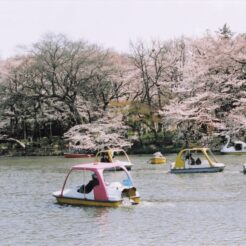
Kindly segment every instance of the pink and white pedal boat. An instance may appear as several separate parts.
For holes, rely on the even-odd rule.
[[[134,186],[132,179],[130,174],[124,166],[117,163],[106,163],[96,162],[94,163],[82,164],[73,166],[66,177],[63,185],[61,190],[54,192],[53,195],[57,200],[58,204],[78,205],[87,206],[96,206],[117,207],[121,205],[125,197],[132,204],[138,204],[140,201],[140,197],[138,192]],[[117,170],[121,169],[123,172],[112,172],[113,169]]]

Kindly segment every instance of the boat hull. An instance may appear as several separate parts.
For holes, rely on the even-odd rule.
[[[122,204],[122,200],[116,201],[99,201],[86,199],[82,199],[66,197],[56,197],[58,203],[61,204],[71,205],[78,206],[88,206],[105,207],[118,207]]]
[[[165,164],[166,163],[166,159],[164,158],[151,158],[150,161],[151,164]]]
[[[221,151],[221,154],[232,155],[242,155],[246,154],[246,152],[244,151],[233,151],[229,152],[228,150],[228,152],[224,151]]]
[[[130,198],[133,204],[139,204],[141,201],[140,197],[132,197]]]
[[[171,173],[207,173],[222,172],[224,169],[224,167],[210,167],[208,168],[189,168],[179,169],[175,169],[175,168],[170,170]]]

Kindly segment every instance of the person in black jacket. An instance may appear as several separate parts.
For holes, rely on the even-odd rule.
[[[195,160],[192,156],[192,154],[190,154],[190,165],[195,165]]]
[[[195,161],[194,158],[193,158],[191,153],[188,153],[185,157],[185,159],[189,165],[195,165]]]
[[[100,161],[103,162],[108,162],[106,163],[110,162],[109,158],[107,153],[102,153],[102,157]]]
[[[92,175],[92,180],[89,181],[87,185],[83,185],[76,191],[81,193],[85,193],[87,194],[91,192],[95,186],[99,185],[99,182],[97,177],[95,173],[93,174]]]

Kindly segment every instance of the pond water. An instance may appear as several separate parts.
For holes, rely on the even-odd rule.
[[[216,156],[219,161],[226,164],[225,172],[206,174],[169,174],[169,164],[175,159],[175,155],[167,155],[168,165],[151,165],[147,163],[150,155],[134,155],[130,157],[134,165],[131,173],[135,183],[141,195],[141,204],[133,206],[126,204],[119,208],[74,207],[58,205],[51,193],[60,189],[68,170],[72,165],[89,161],[91,159],[66,159],[62,157],[0,157],[0,211],[1,215],[0,224],[0,245],[80,245],[173,245],[246,245],[246,176],[242,172],[242,164],[246,162],[246,156]]]

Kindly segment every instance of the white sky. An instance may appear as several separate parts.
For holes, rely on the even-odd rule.
[[[217,30],[226,23],[230,26],[232,31],[238,33],[245,33],[246,21],[246,0],[189,0],[127,0],[18,0],[0,0],[0,58],[4,59],[15,54],[21,50],[15,47],[19,45],[29,45],[37,41],[45,34],[49,32],[66,34],[71,40],[84,39],[92,43],[96,43],[102,45],[106,48],[112,48],[120,52],[127,52],[129,47],[129,40],[135,41],[139,39],[148,41],[155,38],[166,40],[182,36],[200,36],[205,33],[208,28],[213,32]]]

